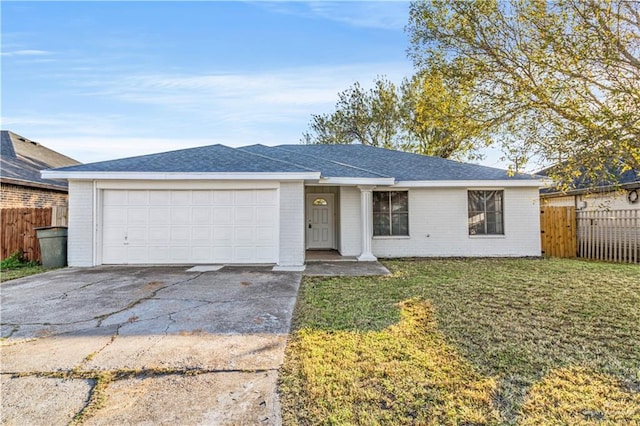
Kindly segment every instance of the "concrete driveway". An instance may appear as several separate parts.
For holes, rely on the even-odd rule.
[[[0,284],[2,424],[126,424],[281,424],[276,387],[278,369],[281,365],[301,274],[286,272],[271,272],[269,268],[248,267],[236,268],[227,267],[215,272],[187,272],[187,267],[99,267],[87,269],[64,269]]]

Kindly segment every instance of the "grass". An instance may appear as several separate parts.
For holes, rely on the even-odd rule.
[[[449,260],[401,260],[384,262],[394,275],[389,277],[305,278],[300,291],[280,385],[285,423],[292,424],[640,424],[640,269],[636,266],[557,259],[453,259]]]
[[[7,281],[44,272],[46,270],[39,263],[25,260],[21,252],[17,251],[5,259],[0,262],[0,282]]]

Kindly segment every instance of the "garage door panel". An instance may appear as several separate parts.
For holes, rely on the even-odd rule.
[[[234,237],[235,241],[241,244],[248,244],[253,242],[255,233],[253,227],[235,227]]]
[[[217,225],[231,225],[234,223],[233,216],[233,207],[213,207],[213,223]]]
[[[148,239],[150,243],[158,244],[159,243],[168,243],[170,240],[170,228],[166,226],[150,226],[148,232]]]
[[[171,205],[190,205],[191,203],[191,192],[193,191],[171,191]]]
[[[146,207],[134,207],[132,208],[128,208],[127,213],[127,222],[129,226],[134,225],[144,225],[148,224],[148,215],[149,209]]]
[[[150,263],[169,263],[170,259],[169,258],[169,246],[150,246],[148,250]]]
[[[254,254],[254,247],[250,246],[237,246],[234,248],[233,257],[234,257],[233,261],[239,263],[245,263],[256,262]]]
[[[277,261],[277,245],[278,231],[276,190],[104,190],[102,215],[102,263],[272,263]]]
[[[189,224],[191,221],[190,217],[191,217],[191,207],[172,207],[170,216],[172,224]]]
[[[192,219],[191,223],[194,225],[209,225],[211,222],[211,207],[194,207],[192,210]]]
[[[214,237],[213,239],[214,243],[222,243],[222,245],[230,244],[233,240],[233,228],[227,227],[222,227],[216,226],[213,228],[214,232]]]
[[[276,253],[274,253],[275,249],[273,246],[255,246],[255,256],[258,262],[259,263],[264,262],[268,262],[274,257]]]
[[[266,205],[275,206],[277,203],[277,199],[278,198],[274,197],[273,191],[256,191],[256,204],[259,205]]]
[[[165,207],[161,207],[151,206],[149,212],[149,221],[150,225],[169,225],[171,222],[171,212],[170,208]]]
[[[129,227],[127,233],[127,240],[129,244],[136,244],[147,243],[148,239],[148,227]]]
[[[213,249],[213,258],[212,263],[231,263],[233,258],[232,256],[233,252],[233,247],[229,245],[230,246],[215,246]]]
[[[127,258],[129,261],[129,263],[148,263],[149,261],[148,250],[148,246],[135,246],[129,245],[127,249]]]
[[[149,191],[149,205],[158,206],[167,206],[171,205],[171,195],[169,191]]]
[[[192,204],[195,205],[210,205],[212,201],[212,192],[210,191],[192,191]]]
[[[132,206],[147,206],[149,203],[149,191],[138,190],[140,191],[129,191],[127,199],[127,205]]]
[[[190,250],[190,246],[171,246],[170,249],[170,256],[172,263],[185,263],[189,261]]]
[[[268,243],[274,240],[275,236],[275,232],[273,228],[271,227],[257,227],[256,230],[256,238],[255,238],[257,243]]]
[[[235,199],[235,205],[254,205],[256,202],[256,191],[234,191]]]
[[[223,191],[215,191],[213,194],[213,202],[214,204],[223,205],[233,205],[234,201],[234,195],[233,191],[227,190]]]
[[[254,213],[255,207],[235,207],[235,223],[252,223],[254,220]]]
[[[105,224],[114,225],[126,225],[127,221],[127,214],[126,210],[124,210],[119,206],[112,207],[105,207],[103,210],[103,220]]]
[[[177,227],[173,226],[175,227],[171,227],[170,234],[170,242],[175,243],[175,242],[182,243],[190,242],[191,228],[185,226],[181,227]]]
[[[128,205],[128,191],[104,191],[103,198],[103,202],[105,206],[114,206],[118,205],[121,206]]]
[[[209,246],[191,246],[191,254],[190,258],[191,258],[193,262],[199,263],[212,262],[213,256],[213,249]]]
[[[212,240],[212,231],[213,231],[211,226],[201,226],[197,227],[192,227],[191,231],[192,233],[191,237],[191,241],[196,242],[208,242]]]
[[[124,245],[126,236],[127,230],[126,226],[118,225],[110,226],[104,228],[103,244],[115,244]]]

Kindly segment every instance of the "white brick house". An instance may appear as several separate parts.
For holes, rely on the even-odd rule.
[[[335,250],[344,256],[354,256],[363,261],[370,261],[380,257],[476,256],[540,256],[540,244],[538,191],[542,184],[538,178],[527,175],[510,176],[502,170],[431,157],[358,145],[286,145],[275,147],[256,145],[235,149],[220,145],[203,147],[43,171],[44,178],[69,180],[69,223],[68,262],[71,267],[109,264],[274,264],[276,269],[303,269],[307,250]]]

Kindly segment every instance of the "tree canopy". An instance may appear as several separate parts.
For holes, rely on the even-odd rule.
[[[334,113],[313,115],[307,132],[303,134],[302,141],[306,143],[335,144],[348,144],[356,142],[362,144],[454,159],[472,159],[479,158],[478,147],[487,141],[481,124],[465,115],[468,101],[468,94],[463,87],[449,88],[439,75],[418,75],[405,79],[400,88],[384,77],[376,77],[372,89],[366,90],[357,82],[352,86],[339,94]]]
[[[411,3],[408,30],[411,37],[410,54],[420,74],[441,76],[450,85],[462,85],[469,94],[463,111],[456,107],[448,114],[453,119],[461,114],[483,125],[497,143],[503,143],[507,157],[516,160],[518,169],[532,155],[549,164],[558,164],[554,177],[567,184],[580,174],[590,174],[593,180],[610,178],[611,162],[618,162],[621,170],[640,169],[640,3],[631,1],[577,0],[536,1],[514,0],[490,0],[462,1],[431,0]]]

